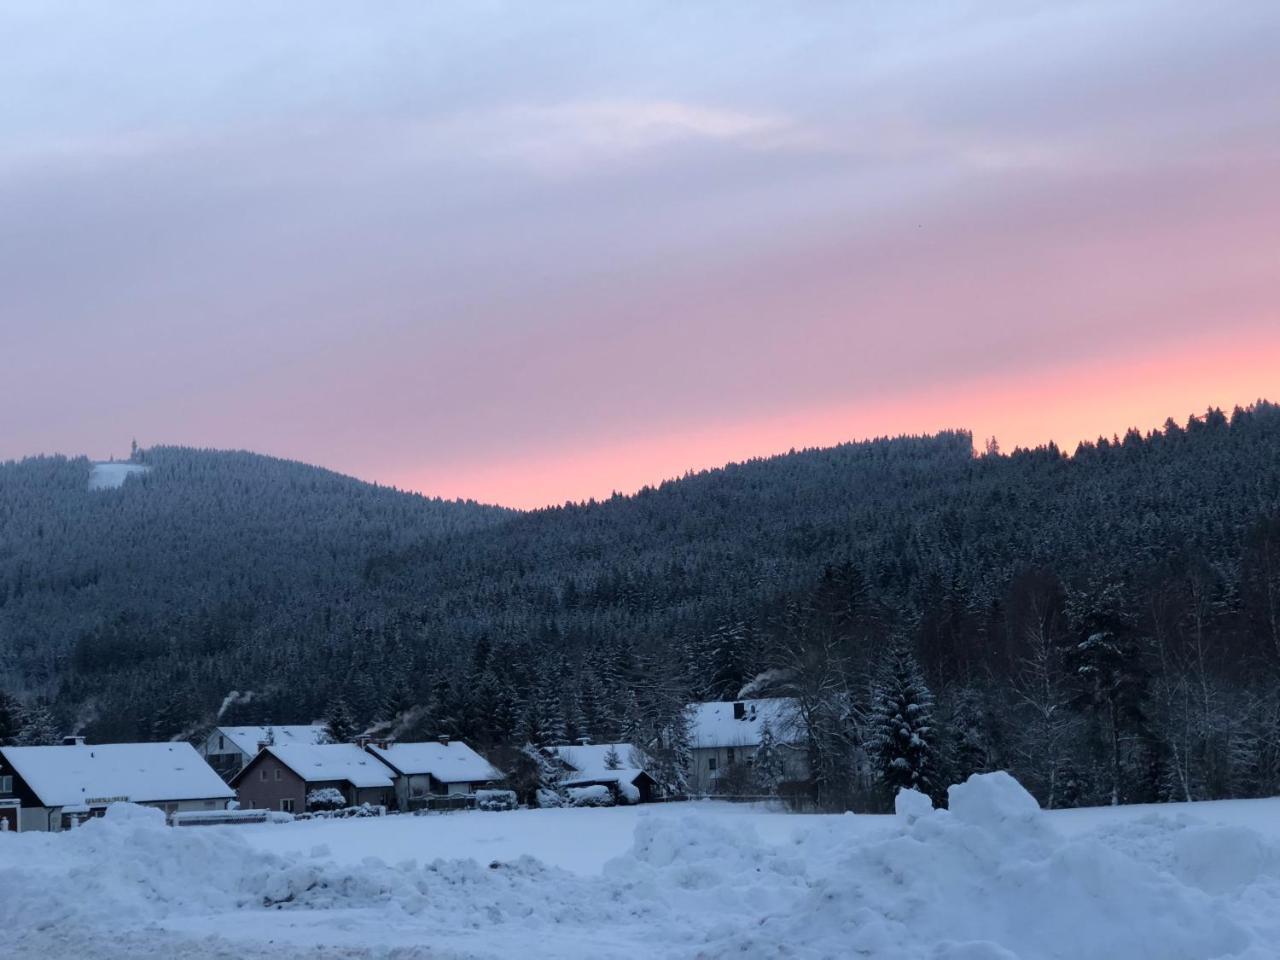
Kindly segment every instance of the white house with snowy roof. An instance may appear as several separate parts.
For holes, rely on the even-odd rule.
[[[161,808],[167,813],[224,810],[235,793],[187,742],[99,744],[87,745],[79,738],[73,738],[64,745],[0,747],[0,829],[58,831],[74,826],[88,818],[102,815],[112,802],[130,802]]]
[[[220,726],[213,728],[197,747],[202,757],[228,781],[248,764],[265,744],[285,745],[294,744],[312,745],[325,742],[327,738],[325,724],[314,723],[303,725],[274,725]]]
[[[690,791],[696,794],[715,793],[731,787],[736,790],[747,784],[747,774],[753,765],[765,728],[770,729],[781,760],[783,781],[802,781],[808,779],[809,773],[803,734],[795,701],[790,698],[762,698],[689,704],[688,711],[691,752]]]
[[[639,803],[653,801],[657,782],[644,768],[645,757],[638,748],[626,743],[606,744],[580,743],[548,747],[547,751],[563,764],[564,771],[559,784],[567,789],[602,785],[607,787],[618,803]]]
[[[394,775],[397,805],[400,810],[409,810],[423,805],[432,796],[473,794],[476,790],[504,779],[504,774],[469,746],[458,740],[442,737],[435,741],[415,742],[371,741],[365,749],[384,763]]]

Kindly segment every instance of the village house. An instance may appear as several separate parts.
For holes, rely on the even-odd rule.
[[[293,743],[265,746],[231,781],[242,809],[267,809],[300,814],[316,806],[315,796],[322,790],[326,798],[335,796],[330,790],[337,791],[346,807],[364,804],[391,806],[394,795],[392,772],[381,760],[354,744],[312,744]]]
[[[478,789],[503,779],[505,775],[465,743],[444,736],[435,741],[402,743],[383,741],[370,741],[365,749],[386,765],[393,774],[397,809],[407,811],[425,806],[432,796],[472,794]]]
[[[112,802],[130,802],[161,808],[167,813],[224,810],[235,794],[188,742],[102,744],[86,745],[82,738],[74,737],[56,746],[0,747],[0,830],[57,831],[70,828],[91,817],[101,816]]]
[[[327,742],[326,729],[323,724],[250,726],[217,726],[201,742],[197,749],[206,762],[228,781],[243,769],[258,753],[262,745],[270,743],[279,745],[296,744],[312,745]]]
[[[561,787],[576,788],[600,785],[606,786],[614,796],[615,802],[625,804],[651,802],[656,797],[657,781],[642,768],[643,754],[631,744],[594,744],[583,742],[578,744],[547,747],[545,751],[562,765]]]
[[[690,793],[699,794],[732,791],[751,792],[750,773],[765,727],[771,731],[782,767],[782,783],[808,780],[809,774],[807,756],[794,700],[787,698],[765,698],[722,702],[694,703],[688,707],[691,754],[689,785]]]

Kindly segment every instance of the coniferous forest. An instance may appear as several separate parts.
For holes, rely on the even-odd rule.
[[[44,456],[0,465],[0,741],[42,742],[71,729],[101,741],[193,736],[212,723],[296,723],[319,718],[411,736],[454,734],[492,751],[587,736],[650,743],[670,782],[680,781],[682,703],[747,695],[794,696],[814,778],[803,799],[823,807],[879,808],[904,783],[935,793],[974,772],[1008,768],[1047,806],[1259,796],[1280,792],[1280,407],[1265,402],[1061,451],[1054,447],[979,454],[965,431],[801,451],[687,476],[629,496],[530,512],[433,500],[256,454],[155,447],[134,454],[149,469],[114,489],[89,491],[90,461]]]

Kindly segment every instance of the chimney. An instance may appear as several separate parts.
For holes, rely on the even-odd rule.
[[[736,702],[733,704],[734,718],[736,720],[742,720],[745,718],[746,710],[745,702]]]
[[[354,744],[363,750],[368,746],[371,741],[370,737],[364,734],[354,737]]]
[[[272,745],[270,740],[261,739],[257,741],[257,749],[259,753],[268,746]]]
[[[63,745],[74,746],[85,746],[85,737],[82,735],[69,735],[63,737],[61,741]]]
[[[446,746],[450,744],[450,737],[447,735],[440,735],[438,738],[439,743]]]
[[[377,748],[387,750],[394,741],[392,738],[386,737],[381,737],[374,741]]]

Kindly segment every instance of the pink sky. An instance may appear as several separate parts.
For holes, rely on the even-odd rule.
[[[188,10],[142,3],[131,18],[60,3],[15,4],[0,11],[0,34],[12,40],[0,66],[0,119],[0,459],[44,452],[119,456],[131,441],[255,449],[426,492],[530,507],[622,491],[730,460],[870,436],[962,426],[1012,445],[1075,441],[1280,393],[1280,63],[1280,5],[1234,4],[1231,17],[1195,2],[974,3],[937,9],[857,3],[790,10],[774,4],[498,4],[483,9],[389,2],[375,14],[320,0]]]

